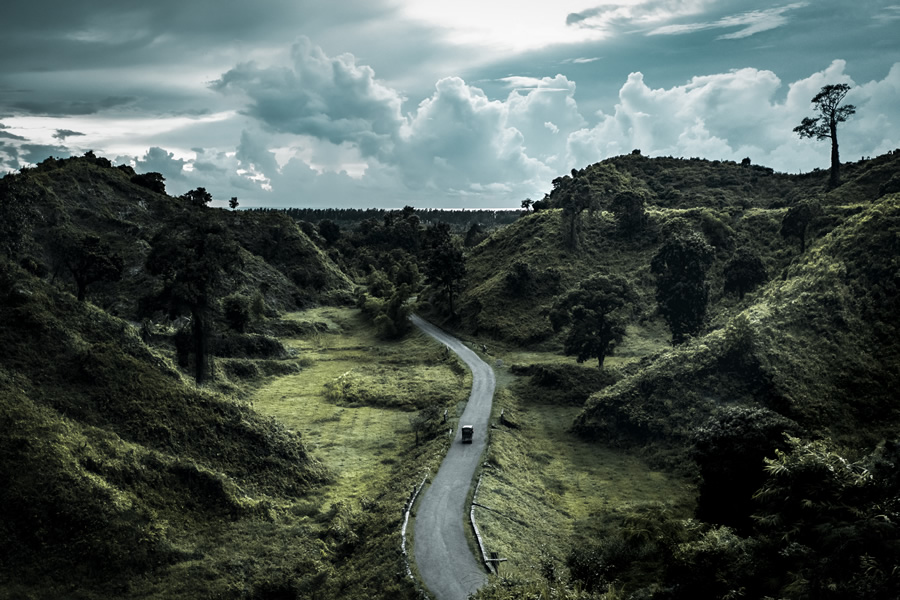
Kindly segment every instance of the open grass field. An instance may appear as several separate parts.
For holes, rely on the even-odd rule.
[[[457,361],[439,345],[416,330],[402,341],[388,342],[377,339],[374,330],[354,308],[319,308],[288,316],[294,320],[319,324],[319,332],[303,338],[283,340],[286,345],[297,352],[297,359],[304,368],[300,373],[271,379],[254,393],[252,401],[256,409],[275,418],[301,434],[310,453],[324,463],[333,477],[333,483],[325,487],[322,510],[326,511],[337,501],[361,502],[379,494],[389,485],[393,466],[401,462],[416,440],[409,421],[416,409],[434,401],[450,408],[449,417],[454,417],[455,407],[463,404],[468,394],[471,377]]]
[[[599,539],[608,529],[636,511],[651,507],[671,511],[686,518],[692,515],[695,490],[689,482],[651,468],[637,457],[581,440],[567,431],[579,409],[575,407],[520,402],[507,391],[503,391],[496,405],[512,415],[518,429],[502,427],[492,431],[491,444],[477,499],[476,519],[489,549],[508,559],[501,567],[500,575],[521,579],[540,578],[536,571],[541,560],[549,559],[560,569],[574,540],[581,537]]]
[[[320,491],[321,514],[341,505],[362,506],[391,486],[393,474],[409,460],[415,441],[408,419],[425,399],[449,407],[450,425],[461,411],[469,391],[470,376],[444,348],[417,331],[399,342],[382,342],[356,309],[320,308],[290,315],[289,319],[316,324],[318,333],[282,341],[296,352],[302,372],[270,379],[252,395],[254,407],[300,433],[312,455],[325,465],[334,479]],[[495,422],[502,409],[519,427],[493,429],[477,501],[476,518],[489,549],[509,560],[501,565],[501,575],[521,579],[538,579],[537,565],[548,558],[561,569],[574,540],[581,536],[596,538],[631,513],[649,507],[668,509],[687,518],[693,507],[694,489],[685,481],[649,468],[640,458],[584,441],[567,431],[581,407],[522,400],[513,392],[527,380],[510,372],[509,365],[533,363],[579,367],[573,358],[551,353],[505,349],[494,344],[485,358],[494,366],[499,386],[494,408]],[[617,362],[624,364],[667,344],[656,332],[634,329]]]

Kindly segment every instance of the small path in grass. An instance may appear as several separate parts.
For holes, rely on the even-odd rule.
[[[419,574],[432,595],[438,600],[464,600],[487,582],[486,571],[481,560],[473,555],[465,536],[465,528],[468,514],[466,501],[473,477],[485,447],[495,383],[494,373],[491,367],[460,341],[414,314],[412,322],[424,332],[445,345],[462,359],[472,372],[472,390],[459,424],[473,426],[475,433],[472,444],[462,444],[459,426],[452,444],[437,473],[419,501],[414,529],[414,557]]]

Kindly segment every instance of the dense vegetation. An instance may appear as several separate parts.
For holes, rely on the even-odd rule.
[[[841,166],[841,184],[833,188],[827,171],[791,176],[749,163],[643,157],[638,151],[559,176],[543,200],[523,203],[522,216],[453,212],[393,211],[338,213],[218,210],[202,188],[172,199],[159,173],[138,174],[93,155],[46,162],[0,180],[0,563],[0,591],[24,597],[415,597],[415,584],[403,576],[398,547],[399,509],[426,467],[435,467],[445,444],[440,415],[458,403],[459,364],[412,335],[407,316],[416,309],[500,358],[499,434],[484,467],[495,477],[484,492],[496,505],[556,524],[566,537],[534,534],[542,548],[513,548],[523,518],[498,518],[488,528],[504,548],[536,567],[511,566],[478,595],[483,598],[896,598],[900,593],[900,415],[894,390],[900,385],[900,152]],[[551,442],[574,450],[565,457],[631,455],[696,487],[692,506],[650,502],[579,513],[578,527],[567,528],[552,499],[579,507]],[[349,437],[341,443],[368,455],[373,481],[349,478],[351,467],[316,432],[351,435],[347,411],[404,433],[404,441]],[[318,305],[358,308],[356,317],[285,318],[286,314]],[[569,425],[543,437],[536,415]],[[573,465],[580,477],[597,477],[590,464]],[[303,385],[312,389],[301,405],[289,404]],[[509,490],[528,489],[519,500]]]

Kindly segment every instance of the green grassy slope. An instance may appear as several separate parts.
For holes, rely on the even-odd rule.
[[[325,469],[309,456],[299,436],[242,404],[189,385],[167,360],[143,344],[130,325],[49,286],[14,267],[4,266],[0,283],[0,489],[3,517],[0,521],[0,581],[10,581],[45,598],[73,584],[79,597],[119,595],[134,575],[153,572],[160,581],[179,578],[177,571],[190,561],[198,572],[217,573],[209,588],[248,579],[239,573],[230,575],[211,549],[210,526],[242,536],[274,518],[273,511],[303,498],[328,478]],[[311,547],[315,536],[300,537],[293,558],[304,577],[315,577]]]
[[[891,433],[900,419],[895,393],[900,380],[900,348],[897,343],[900,289],[897,277],[900,252],[900,195],[881,197],[837,227],[755,296],[752,303],[713,331],[687,345],[665,353],[611,387],[593,395],[575,424],[583,433],[610,438],[686,440],[695,426],[719,407],[734,403],[748,403],[763,406],[789,417],[816,436],[829,435],[837,439],[870,446]]]
[[[16,177],[35,198],[34,241],[26,254],[63,285],[74,287],[54,245],[62,230],[75,236],[94,234],[110,241],[112,249],[123,256],[126,267],[122,281],[114,283],[97,282],[89,288],[90,299],[96,304],[124,318],[135,318],[139,299],[154,287],[143,267],[153,237],[165,223],[196,209],[182,201],[150,190],[131,181],[133,172],[126,168],[112,168],[102,159],[79,157],[58,161],[51,159],[34,168],[9,177]],[[352,286],[340,269],[284,214],[261,211],[234,211],[199,209],[226,225],[246,252],[245,267],[229,286],[233,292],[263,290],[267,305],[272,311],[293,309],[322,301],[331,302],[346,299]]]

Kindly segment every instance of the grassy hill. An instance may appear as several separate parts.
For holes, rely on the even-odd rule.
[[[261,417],[248,406],[192,386],[166,357],[144,344],[133,326],[46,284],[19,269],[4,264],[0,277],[0,442],[0,502],[4,507],[0,539],[0,580],[18,582],[4,593],[38,593],[42,597],[106,597],[126,595],[129,577],[188,562],[196,572],[227,581],[226,568],[210,549],[219,534],[254,539],[280,505],[298,502],[329,477],[325,469],[309,456],[299,436],[271,419]],[[315,576],[313,537],[298,536],[290,555]],[[216,535],[215,526],[223,522],[228,528]]]
[[[586,398],[570,429],[599,448],[619,447],[697,482],[695,518],[686,519],[668,506],[593,515],[583,527],[606,527],[602,537],[573,535],[569,554],[542,555],[536,576],[489,586],[478,597],[498,600],[517,597],[610,598],[780,597],[797,598],[894,597],[900,588],[900,566],[897,431],[900,419],[896,390],[900,381],[900,263],[900,152],[845,166],[843,185],[828,192],[825,172],[789,176],[751,165],[630,155],[595,164],[558,180],[537,211],[493,235],[469,254],[469,286],[463,294],[462,327],[503,349],[525,345],[533,352],[512,371],[530,377],[513,387],[521,410],[535,411],[538,403],[569,404]],[[561,353],[563,347],[548,318],[554,299],[596,272],[625,276],[640,296],[625,338],[601,375],[591,363],[579,369],[541,357],[540,350]],[[704,327],[688,342],[672,348],[656,302],[650,259],[671,236],[687,231],[698,232],[715,254],[708,274],[710,305]],[[725,292],[725,266],[737,248],[750,248],[764,263],[768,281],[742,298]],[[646,226],[630,233],[619,227],[614,199],[625,192],[643,197]],[[797,205],[808,205],[811,217],[803,252],[796,237],[781,235],[786,216]],[[581,183],[591,191],[573,229],[571,199]],[[592,394],[583,390],[587,377],[578,371],[595,373]],[[515,527],[503,525],[497,537],[510,536]],[[540,466],[525,462],[523,473]],[[566,477],[559,488],[575,485]]]
[[[826,171],[792,176],[749,164],[630,155],[607,160],[558,178],[536,211],[495,232],[467,252],[467,285],[460,295],[458,329],[510,365],[500,376],[507,426],[487,460],[497,481],[485,485],[486,498],[512,513],[520,508],[515,485],[526,482],[529,515],[563,505],[551,518],[568,532],[572,513],[585,532],[604,531],[603,540],[573,537],[571,553],[539,591],[502,579],[481,596],[500,599],[540,593],[575,598],[586,591],[602,597],[702,597],[705,574],[736,583],[718,595],[808,597],[823,589],[897,590],[898,447],[893,441],[900,419],[895,390],[900,382],[900,152],[844,166],[844,185],[828,192]],[[14,597],[147,597],[336,598],[379,590],[392,597],[414,597],[414,585],[398,574],[397,509],[427,468],[436,468],[446,440],[440,435],[412,447],[409,412],[434,402],[452,410],[462,398],[462,373],[454,360],[415,336],[387,343],[351,308],[299,322],[283,312],[352,300],[352,281],[336,267],[340,246],[325,252],[286,215],[272,211],[223,211],[170,197],[129,170],[90,155],[47,162],[5,180],[32,207],[31,226],[15,259],[0,258],[0,579],[0,591]],[[212,346],[219,367],[206,387],[195,386],[179,356],[179,336],[188,330],[154,302],[163,284],[146,266],[157,234],[197,217],[235,241],[240,268],[228,271],[214,306]],[[597,272],[623,276],[637,292],[631,321],[604,370],[547,355],[563,348],[548,316],[555,299]],[[651,259],[667,239],[695,231],[711,246],[710,303],[705,325],[694,338],[675,348],[656,301]],[[631,479],[649,465],[668,471],[681,495],[677,514],[666,514],[651,485],[621,502],[584,497],[604,471],[593,465],[592,445],[613,447],[609,471]],[[123,261],[120,279],[92,281],[79,302],[64,240],[97,236]],[[725,292],[725,266],[739,247],[753,251],[765,266],[766,281],[742,297]],[[501,515],[487,527],[522,562],[532,555],[508,520]],[[781,233],[785,217],[798,204],[810,207],[805,248]],[[224,295],[243,297],[252,313],[244,331],[228,319]],[[640,197],[645,217],[636,228],[624,228],[618,200]],[[699,485],[696,520],[683,518],[692,505],[685,476]],[[565,459],[576,463],[577,486],[566,482]],[[790,557],[788,566],[767,562],[767,556]],[[583,206],[574,211],[571,201],[586,189]],[[793,499],[824,499],[813,509]],[[819,584],[831,567],[836,581]],[[389,435],[401,428],[410,440]]]
[[[161,229],[202,209],[144,186],[129,167],[111,167],[105,159],[88,155],[64,160],[48,159],[36,167],[11,176],[20,188],[20,194],[31,197],[33,206],[33,242],[27,250],[32,269],[63,281],[72,281],[66,268],[64,252],[60,247],[60,238],[95,235],[109,242],[111,249],[122,256],[125,266],[122,280],[115,283],[99,282],[90,287],[91,301],[114,314],[134,320],[139,318],[138,301],[156,285],[144,268],[150,242]],[[266,303],[272,313],[319,303],[345,300],[352,286],[350,282],[321,249],[304,234],[289,217],[278,212],[207,210],[209,218],[218,220],[235,235],[248,265],[240,271],[240,278],[229,283],[233,292],[249,294],[263,289]]]
[[[707,418],[720,407],[740,402],[763,406],[797,422],[813,437],[827,436],[855,445],[870,447],[892,434],[900,418],[895,391],[900,383],[900,360],[897,261],[900,254],[900,196],[894,194],[877,199],[827,234],[800,258],[754,295],[748,306],[735,306],[730,317],[719,315],[720,326],[689,344],[663,353],[590,399],[576,425],[582,431],[608,439],[633,436],[637,439],[673,438],[684,444],[699,420]]]

